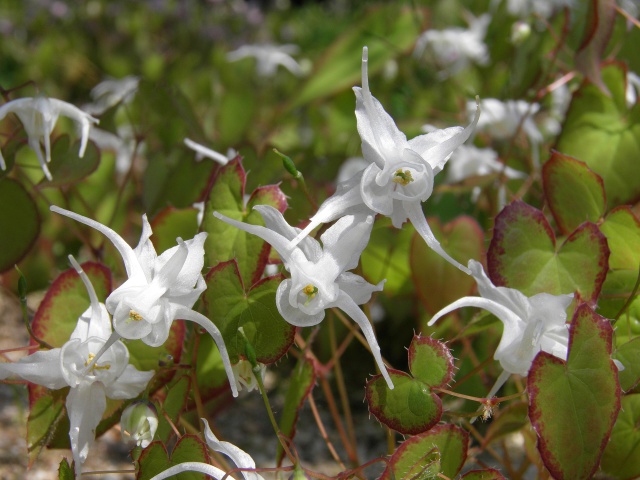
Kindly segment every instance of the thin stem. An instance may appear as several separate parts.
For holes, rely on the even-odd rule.
[[[308,396],[309,405],[310,406],[317,425],[320,431],[320,433],[332,456],[342,469],[345,471],[346,467],[338,455],[333,445],[328,436],[325,428],[321,419],[314,400],[312,394]]]
[[[320,374],[320,380],[327,403],[342,443],[350,460],[351,462],[356,456],[355,452],[352,451],[352,446],[344,429],[330,386],[324,374]]]

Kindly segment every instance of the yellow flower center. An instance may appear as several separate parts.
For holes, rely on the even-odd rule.
[[[128,321],[142,321],[143,319],[142,315],[141,315],[137,312],[133,310],[130,310],[129,314]]]
[[[307,296],[307,301],[305,302],[305,306],[308,305],[311,300],[316,296],[318,292],[318,288],[311,284],[306,285],[301,291]]]
[[[394,174],[392,181],[401,185],[405,186],[414,181],[410,170],[401,171],[403,169],[398,169]]]
[[[100,365],[96,364],[91,367],[91,371],[98,370],[109,370],[111,366],[110,364],[100,366]],[[91,364],[92,360],[95,358],[95,354],[89,353],[88,358],[85,362],[85,367],[87,367]]]

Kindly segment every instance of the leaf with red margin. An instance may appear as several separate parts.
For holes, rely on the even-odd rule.
[[[615,364],[611,358],[613,330],[608,320],[595,313],[588,305],[584,304],[575,311],[569,330],[569,350],[567,362],[545,352],[540,352],[534,360],[528,376],[527,387],[529,394],[529,418],[538,436],[538,449],[546,467],[555,479],[590,478],[596,470],[619,411],[621,392]]]
[[[202,225],[203,230],[209,234],[205,243],[205,261],[207,265],[215,265],[235,258],[244,284],[251,286],[261,278],[269,257],[270,245],[257,236],[245,232],[214,217],[212,212],[216,211],[234,220],[264,226],[261,215],[252,209],[256,204],[270,205],[282,212],[287,208],[286,197],[277,184],[257,188],[252,194],[245,209],[244,202],[246,175],[239,157],[220,169],[215,177],[206,201],[204,219]]]
[[[390,390],[381,374],[375,375],[368,381],[365,388],[366,398],[370,411],[378,420],[399,433],[414,435],[427,431],[440,421],[442,414],[441,398],[430,390],[445,386],[453,379],[453,356],[444,344],[432,338],[415,335],[409,348],[409,367],[413,376],[399,370],[389,369],[388,371],[395,388]]]
[[[542,212],[520,201],[515,201],[503,209],[495,218],[494,232],[487,255],[488,274],[495,285],[518,289],[528,297],[543,292],[555,295],[566,294],[576,291],[583,300],[595,305],[608,270],[609,249],[606,238],[593,223],[585,222],[572,233],[558,249],[556,242],[556,238],[547,220]]]
[[[292,442],[296,432],[296,426],[300,412],[306,399],[310,394],[315,384],[316,378],[314,360],[306,357],[302,357],[296,366],[291,376],[284,403],[282,415],[280,419],[280,431]],[[284,451],[281,445],[278,444],[277,451],[276,464],[280,466],[284,457]]]
[[[391,476],[391,468],[396,479],[407,479],[407,473],[426,473],[416,469],[423,465],[425,471],[434,463],[434,459],[430,452],[440,452],[440,466],[439,471],[434,472],[436,476],[439,472],[447,478],[454,478],[463,466],[466,459],[469,442],[469,433],[461,428],[451,424],[437,426],[428,432],[414,436],[403,442],[389,460],[389,464],[379,480],[389,480]],[[411,478],[436,478],[432,476],[428,477],[408,477]]]
[[[491,469],[477,470],[473,470],[468,472],[460,477],[460,480],[506,480],[504,476],[498,470],[490,468]]]
[[[220,330],[223,337],[232,363],[237,363],[244,354],[244,341],[238,333],[238,328],[242,327],[247,338],[254,348],[258,362],[269,364],[274,363],[284,355],[293,343],[296,327],[289,324],[281,317],[277,309],[275,298],[277,288],[284,278],[280,274],[258,281],[246,291],[236,259],[220,263],[209,271],[205,278],[208,287],[203,296],[205,311]]]
[[[640,220],[629,206],[621,206],[614,209],[608,214],[604,221],[600,226],[600,230],[606,236],[611,253],[609,260],[609,267],[612,269],[621,269],[632,270],[637,273],[640,263]],[[629,291],[630,292],[633,286],[632,282]]]
[[[545,197],[558,226],[563,233],[570,233],[585,221],[596,222],[603,216],[606,210],[606,199],[603,180],[583,162],[569,156],[553,151],[550,160],[545,163],[542,170],[542,178]]]
[[[207,446],[197,435],[186,434],[180,438],[173,449],[170,458],[165,447],[161,442],[157,441],[151,443],[141,452],[140,456],[136,462],[136,480],[147,480],[175,465],[187,462],[197,462],[210,464],[211,460]],[[193,472],[186,472],[177,477],[186,480],[205,479],[209,477],[204,474]]]
[[[640,477],[640,431],[638,427],[640,423],[640,393],[623,396],[621,410],[611,433],[611,438],[604,452],[601,463],[601,469],[608,474],[617,479],[634,479]]]
[[[409,259],[411,270],[411,275],[418,295],[427,312],[433,314],[458,299],[470,294],[475,286],[475,282],[473,278],[452,265],[433,250],[427,246],[423,239],[416,232],[412,239]],[[441,227],[437,219],[429,219],[429,224],[434,234],[446,252],[465,265],[468,260],[481,258],[484,246],[484,236],[481,228],[474,218],[466,216],[461,216]]]

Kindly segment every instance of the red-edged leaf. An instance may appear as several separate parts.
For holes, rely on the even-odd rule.
[[[211,463],[207,445],[196,435],[187,434],[180,438],[173,449],[170,458],[164,445],[160,441],[153,442],[146,447],[142,452],[136,463],[136,480],[147,480],[175,465],[187,462]],[[206,475],[193,472],[186,472],[177,477],[183,480],[207,479]]]
[[[428,432],[411,437],[402,444],[390,458],[389,464],[379,480],[389,480],[391,476],[391,468],[396,479],[417,478],[431,478],[440,473],[449,478],[454,478],[463,466],[466,459],[469,441],[469,433],[459,427],[449,424],[436,426]],[[433,453],[439,453],[439,468],[434,473],[431,468],[434,463]],[[428,477],[423,475],[432,474]]]
[[[581,298],[594,306],[608,271],[609,250],[606,238],[593,223],[585,222],[572,233],[558,249],[556,242],[556,238],[548,222],[541,211],[520,201],[516,201],[504,208],[495,219],[494,234],[490,244],[487,259],[489,276],[495,285],[518,289],[528,296],[543,292],[556,295],[577,291]]]
[[[163,252],[168,249],[176,246],[176,238],[190,239],[194,237],[198,230],[197,218],[198,212],[196,208],[178,209],[170,206],[165,208],[158,213],[150,223],[154,234],[150,237],[157,252]]]
[[[482,470],[473,470],[468,472],[460,477],[460,480],[505,480],[505,477],[501,473],[501,472],[495,469],[486,469]]]
[[[598,315],[587,305],[583,304],[575,311],[570,327],[569,352],[567,362],[545,352],[540,352],[534,360],[528,377],[527,388],[530,397],[529,416],[532,424],[538,435],[538,449],[545,465],[555,479],[590,478],[596,470],[619,411],[621,391],[617,375],[617,369],[611,358],[613,330],[608,320]]]

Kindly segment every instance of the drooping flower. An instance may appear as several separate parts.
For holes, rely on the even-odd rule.
[[[410,220],[427,245],[448,261],[468,274],[468,270],[444,251],[430,229],[420,205],[429,198],[433,190],[435,175],[441,171],[454,150],[468,139],[478,121],[480,110],[476,110],[476,116],[467,128],[453,127],[436,131],[407,140],[377,99],[369,91],[367,67],[368,61],[367,47],[364,47],[362,62],[362,88],[355,87],[357,124],[362,143],[363,157],[370,164],[350,179],[337,185],[337,191],[323,203],[308,225],[293,241],[294,245],[320,224],[332,221],[347,214],[374,212],[390,217],[394,226],[399,229],[406,220]]]
[[[95,439],[95,430],[106,408],[106,398],[117,399],[128,399],[136,397],[144,390],[155,373],[151,371],[139,371],[129,363],[129,353],[125,345],[119,341],[113,342],[101,355],[99,361],[92,365],[94,359],[110,339],[112,332],[111,322],[104,304],[99,302],[89,279],[74,259],[70,257],[72,264],[81,277],[89,294],[91,305],[80,317],[77,324],[68,341],[60,348],[36,352],[13,363],[0,363],[0,381],[12,375],[18,376],[27,381],[53,389],[58,389],[68,386],[72,387],[66,399],[66,407],[70,423],[69,434],[74,461],[76,479],[80,478],[82,466]]]
[[[214,216],[227,223],[263,239],[276,249],[291,277],[280,284],[277,291],[276,300],[278,311],[287,322],[298,327],[314,326],[323,320],[326,308],[337,307],[341,309],[355,321],[363,332],[378,365],[390,388],[394,386],[384,365],[373,329],[366,316],[358,306],[369,301],[373,292],[382,290],[384,281],[374,286],[361,277],[348,271],[356,267],[360,256],[369,239],[373,223],[373,216],[365,214],[349,215],[342,217],[321,236],[322,247],[314,238],[304,237],[295,247],[290,241],[301,231],[289,225],[279,211],[270,206],[259,205],[254,207],[263,217],[266,227],[239,222],[214,212]]]
[[[213,450],[227,455],[240,470],[242,468],[241,473],[245,480],[263,480],[263,477],[255,472],[256,465],[251,456],[241,449],[231,443],[218,440],[211,430],[206,419],[201,419],[205,426],[205,440],[208,446]],[[217,480],[224,478],[232,478],[227,473],[220,469],[209,464],[198,462],[186,462],[175,465],[155,476],[150,480],[162,480],[184,472],[196,472],[205,474],[212,477]]]
[[[232,367],[239,390],[242,390],[243,387],[249,392],[259,388],[255,373],[253,371],[251,363],[247,360],[241,358],[238,363],[234,364]],[[264,382],[266,371],[266,364],[258,363],[261,378]]]
[[[54,98],[41,97],[29,98],[17,99],[6,103],[0,107],[0,121],[10,112],[16,114],[22,123],[28,137],[28,144],[35,152],[42,169],[47,179],[52,181],[52,177],[47,165],[51,160],[51,153],[50,136],[60,115],[71,118],[81,126],[81,142],[79,152],[79,157],[83,157],[86,149],[91,124],[99,121],[71,104]],[[0,168],[6,170],[6,164],[0,151]],[[41,141],[45,147],[45,153],[42,152]]]
[[[158,347],[166,341],[173,321],[177,319],[193,321],[206,330],[213,338],[220,352],[233,394],[237,397],[237,391],[227,351],[220,331],[208,318],[191,309],[207,286],[201,273],[204,263],[204,243],[207,234],[203,232],[186,241],[178,238],[178,245],[167,250],[158,256],[150,239],[152,231],[145,214],[142,218],[143,228],[139,244],[134,250],[112,229],[93,220],[70,211],[52,205],[51,210],[80,222],[97,230],[106,236],[114,245],[123,259],[128,278],[124,283],[110,294],[105,303],[108,310],[113,316],[114,333],[113,338],[140,339],[149,346]]]
[[[121,416],[121,429],[123,441],[130,437],[140,448],[145,448],[152,442],[159,423],[157,412],[153,404],[145,401],[136,401],[127,407],[123,412]]]
[[[132,75],[117,79],[110,78],[99,83],[90,92],[94,102],[83,106],[83,110],[93,115],[100,115],[110,108],[121,102],[128,103],[133,99],[139,85],[140,78],[136,76]]]
[[[256,67],[258,75],[264,77],[271,77],[275,75],[280,64],[296,76],[301,76],[303,73],[299,63],[291,56],[299,52],[299,46],[292,44],[279,45],[267,44],[256,44],[254,45],[244,45],[233,51],[227,54],[227,60],[231,62],[237,61],[247,57],[254,57],[257,63]]]
[[[463,297],[436,313],[428,324],[432,325],[440,318],[456,309],[464,307],[476,307],[484,309],[495,315],[504,325],[502,337],[494,355],[504,370],[487,397],[492,398],[511,374],[527,375],[534,358],[539,351],[544,351],[563,360],[567,358],[569,336],[566,310],[573,299],[573,294],[561,295],[554,295],[543,293],[528,297],[515,289],[504,287],[496,287],[487,276],[481,264],[474,260],[470,260],[468,265],[477,284],[481,297]]]
[[[420,58],[426,51],[430,60],[441,70],[441,76],[445,77],[459,72],[466,68],[472,63],[483,65],[487,64],[489,57],[488,48],[484,41],[486,30],[492,18],[488,13],[476,18],[471,18],[468,29],[457,27],[441,30],[428,30],[422,33],[418,39],[413,54],[416,58]]]

